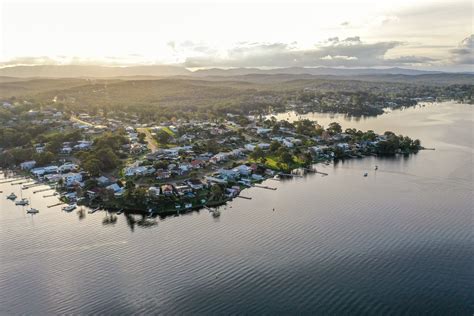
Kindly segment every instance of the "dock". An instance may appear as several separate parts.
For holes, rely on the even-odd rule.
[[[294,177],[303,178],[303,176],[301,175],[296,174],[292,174],[280,173],[280,176],[289,177]]]
[[[49,208],[56,207],[54,206],[59,206],[64,204],[66,203],[61,202],[59,203],[57,203],[52,205],[46,206]]]
[[[245,199],[250,200],[253,198],[251,197],[249,197],[238,195],[236,197]]]
[[[31,184],[27,184],[22,186],[23,191],[24,190],[34,187],[43,185],[43,183],[35,183]]]
[[[25,181],[17,182],[12,182],[11,185],[19,185],[24,184],[30,182],[29,180]],[[31,184],[33,184],[32,182]]]
[[[278,189],[274,187],[264,186],[256,184],[255,183],[254,187],[266,189],[271,190],[276,190]]]
[[[47,191],[52,190],[54,189],[51,188],[46,188],[44,189],[33,191],[34,194]]]
[[[2,181],[1,180],[0,184],[10,183],[16,181],[18,181],[26,178],[15,178],[13,179]]]

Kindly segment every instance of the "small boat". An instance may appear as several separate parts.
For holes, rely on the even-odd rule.
[[[29,204],[29,203],[28,199],[24,198],[20,199],[22,200],[15,201],[15,205],[20,205],[24,206]]]
[[[75,209],[76,209],[76,205],[75,204],[71,204],[69,205],[68,205],[62,208],[63,211],[69,212]]]
[[[364,172],[364,177],[367,177],[368,175],[367,171],[365,174]]]
[[[39,210],[34,208],[31,208],[27,210],[27,213],[30,214],[34,214],[39,213]]]
[[[378,170],[378,166],[376,165],[374,169],[377,170]]]
[[[8,198],[6,199],[15,200],[17,198],[16,194],[12,193],[6,197]]]

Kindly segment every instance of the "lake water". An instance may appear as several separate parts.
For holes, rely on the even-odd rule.
[[[104,211],[91,214],[77,212],[65,213],[58,207],[46,208],[57,201],[55,197],[41,198],[49,192],[33,194],[34,188],[23,191],[23,197],[33,197],[33,207],[40,209],[40,214],[32,217],[5,197],[11,192],[21,193],[19,187],[1,183],[0,206],[0,314],[126,314],[130,313],[209,314],[251,313],[256,314],[431,314],[470,315],[474,312],[473,227],[473,180],[474,122],[472,105],[441,103],[394,111],[376,118],[348,120],[342,116],[307,115],[325,125],[337,119],[345,128],[374,129],[377,133],[387,130],[421,139],[424,147],[436,147],[435,151],[423,151],[409,157],[355,159],[328,166],[317,166],[329,176],[315,175],[283,182],[268,180],[265,184],[279,188],[275,191],[253,188],[243,192],[253,200],[236,199],[222,209],[220,218],[214,218],[206,210],[164,219],[144,219],[139,216],[118,215],[115,222]]]

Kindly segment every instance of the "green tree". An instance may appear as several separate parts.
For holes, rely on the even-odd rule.
[[[333,135],[336,134],[340,133],[342,132],[342,128],[340,124],[336,122],[331,122],[333,123],[330,123],[328,128],[327,129],[328,132]]]

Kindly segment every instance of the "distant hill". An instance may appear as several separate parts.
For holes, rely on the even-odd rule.
[[[130,76],[155,76],[159,77],[185,75],[189,75],[192,73],[183,67],[174,66],[156,65],[121,67],[81,65],[38,65],[34,66],[17,66],[0,68],[0,76],[23,78],[34,78],[38,77],[43,78],[106,78]]]
[[[186,76],[201,77],[212,77],[254,75],[274,75],[278,74],[295,75],[332,76],[381,75],[411,75],[436,74],[442,72],[425,71],[400,68],[375,69],[373,68],[360,68],[356,69],[323,67],[311,68],[298,67],[271,69],[245,68],[224,69],[216,68],[199,70],[192,72],[181,66],[155,65],[131,66],[124,67],[112,66],[74,65],[37,65],[33,66],[16,66],[0,68],[0,76],[6,77],[27,78],[106,78],[129,77],[143,77],[147,79],[154,77]]]
[[[314,68],[294,67],[289,68],[268,69],[246,68],[222,69],[217,68],[200,70],[193,72],[193,76],[234,76],[254,74],[266,74],[270,75],[275,74],[305,75],[320,75],[343,76],[366,75],[393,74],[391,75],[415,75],[440,73],[442,72],[425,71],[401,68],[396,67],[394,68],[381,69],[369,68],[341,68],[319,67]]]

